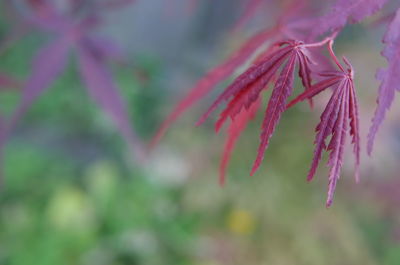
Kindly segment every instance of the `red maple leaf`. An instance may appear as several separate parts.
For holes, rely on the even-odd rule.
[[[229,117],[234,121],[242,110],[249,111],[250,108],[260,97],[262,91],[268,88],[269,83],[274,82],[280,68],[282,69],[277,78],[267,107],[264,120],[262,125],[261,142],[259,147],[258,154],[252,169],[251,175],[255,174],[263,159],[264,153],[269,144],[269,140],[273,133],[280,119],[281,115],[286,110],[286,100],[290,96],[293,89],[294,72],[296,63],[299,65],[299,75],[302,79],[304,84],[311,85],[311,78],[309,68],[310,60],[307,55],[307,51],[302,42],[291,40],[278,43],[279,48],[261,59],[233,81],[217,99],[200,119],[197,125],[202,124],[211,113],[225,100],[230,100],[216,124],[216,130],[218,131],[227,119]]]
[[[310,182],[314,176],[324,150],[330,151],[328,164],[330,167],[328,191],[328,197],[325,205],[328,207],[333,203],[333,197],[337,181],[339,179],[342,166],[344,149],[349,123],[350,125],[350,134],[352,137],[352,143],[354,147],[355,160],[355,177],[357,182],[359,178],[360,147],[358,107],[354,85],[353,75],[354,71],[348,60],[343,56],[343,60],[348,68],[346,69],[340,64],[333,52],[332,47],[333,41],[330,41],[329,48],[331,55],[340,71],[332,71],[321,73],[326,79],[317,83],[289,103],[287,107],[290,107],[299,102],[311,98],[330,87],[334,88],[332,95],[324,111],[321,116],[320,121],[316,128],[315,148],[313,161],[307,178]],[[325,141],[331,134],[332,136],[327,147]]]
[[[180,100],[176,106],[163,122],[152,141],[150,146],[154,147],[162,138],[170,126],[187,110],[193,105],[204,97],[220,83],[234,74],[235,70],[248,61],[255,52],[267,42],[280,40],[288,38],[297,38],[298,33],[302,31],[303,27],[308,27],[313,24],[308,21],[299,23],[298,15],[303,13],[307,1],[301,0],[296,0],[285,6],[284,11],[278,17],[276,25],[271,28],[267,28],[260,31],[250,38],[236,51],[221,64],[212,69],[192,87],[186,95]],[[251,0],[248,3],[251,10],[255,11],[253,6],[261,4],[260,0]],[[270,51],[269,47],[266,51]],[[274,48],[274,45],[269,46]],[[264,55],[270,52],[265,52]]]

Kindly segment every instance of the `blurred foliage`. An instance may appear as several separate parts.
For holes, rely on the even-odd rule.
[[[60,79],[36,102],[20,124],[5,150],[5,184],[0,196],[0,264],[108,264],[189,264],[193,253],[199,218],[197,214],[180,207],[182,192],[176,188],[162,186],[145,176],[138,166],[124,160],[121,154],[122,142],[108,118],[90,101],[75,69],[75,62],[73,56],[70,65]],[[157,108],[153,107],[153,103],[161,100],[157,78],[161,70],[156,60],[148,57],[138,58],[135,68],[142,71],[139,76],[129,67],[115,66],[116,78],[136,120],[139,133],[148,136],[158,122]],[[0,67],[23,79],[28,71],[30,59],[34,50],[28,47],[38,46],[40,41],[29,35],[2,56]],[[14,107],[19,95],[19,91],[8,91],[0,94],[1,109],[7,113]]]
[[[167,264],[186,264],[193,251],[192,247],[198,221],[197,215],[180,208],[180,192],[160,187],[138,173],[133,175],[120,172],[115,162],[104,160],[96,161],[84,169],[78,171],[68,159],[53,156],[44,150],[27,146],[10,146],[7,151],[7,187],[2,193],[0,199],[1,216],[0,221],[0,264]]]

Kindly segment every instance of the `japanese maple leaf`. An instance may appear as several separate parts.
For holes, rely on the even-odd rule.
[[[197,124],[200,125],[224,100],[230,100],[216,124],[216,130],[219,130],[228,117],[235,121],[237,115],[243,110],[249,110],[253,103],[260,99],[261,92],[274,80],[280,68],[281,70],[277,78],[265,113],[265,117],[262,125],[261,142],[259,147],[258,154],[251,171],[251,175],[255,174],[263,159],[264,153],[269,144],[269,140],[273,133],[280,119],[281,115],[286,110],[286,100],[290,96],[293,89],[294,73],[296,62],[299,66],[299,74],[305,84],[310,83],[310,72],[303,69],[311,63],[307,55],[307,51],[302,42],[290,40],[278,44],[282,47],[263,58],[234,80],[216,100],[201,118]]]
[[[358,108],[353,78],[353,68],[346,58],[342,57],[348,68],[346,69],[335,59],[341,71],[331,71],[320,74],[326,78],[326,79],[317,83],[289,103],[287,107],[290,107],[299,102],[313,97],[330,87],[334,88],[332,95],[324,111],[321,116],[320,121],[316,128],[315,148],[313,161],[308,175],[307,180],[312,181],[324,150],[330,151],[328,164],[330,168],[329,177],[328,194],[326,204],[327,208],[332,204],[334,193],[338,179],[339,179],[342,166],[344,149],[346,138],[348,131],[348,124],[350,124],[350,134],[352,137],[352,143],[354,147],[355,161],[355,177],[357,182],[359,180],[360,146]],[[328,145],[326,145],[326,140],[331,134],[332,136]]]
[[[383,40],[385,47],[382,54],[388,61],[388,68],[378,70],[376,78],[381,81],[377,102],[377,106],[370,130],[368,136],[368,143],[367,150],[370,155],[372,151],[374,140],[379,128],[385,117],[386,112],[390,108],[395,96],[395,90],[400,91],[399,79],[400,75],[400,9],[398,9],[395,16],[389,26]]]
[[[78,20],[74,17],[70,17],[59,13],[57,9],[51,5],[49,1],[41,0],[32,1],[40,6],[41,13],[33,18],[33,25],[40,30],[51,30],[55,36],[50,42],[40,49],[34,58],[32,64],[32,70],[28,79],[22,90],[21,99],[14,112],[5,126],[6,132],[2,136],[7,136],[19,120],[38,97],[55,81],[65,68],[67,64],[70,52],[74,50],[78,56],[79,65],[82,78],[92,98],[112,119],[127,142],[134,155],[141,159],[144,151],[133,129],[123,100],[120,95],[106,64],[109,60],[121,57],[121,53],[113,42],[106,39],[100,38],[92,34],[93,29],[99,25],[100,19],[92,13],[88,17]],[[130,2],[128,1],[103,1],[101,3],[116,3],[120,4]],[[2,145],[5,141],[0,139]]]
[[[307,27],[311,25],[309,22],[297,25],[296,20],[299,13],[303,12],[303,10],[305,0],[296,0],[285,8],[277,23],[274,27],[265,29],[259,32],[250,38],[236,51],[221,64],[212,69],[192,87],[184,98],[178,102],[176,106],[163,122],[152,141],[151,146],[155,146],[164,135],[170,126],[188,109],[194,104],[202,99],[220,83],[233,75],[238,68],[249,60],[254,53],[261,47],[269,41],[275,41],[292,37],[299,28]],[[249,0],[249,5],[260,4],[259,0]],[[275,45],[271,45],[267,50],[270,50]]]
[[[387,0],[336,0],[334,4],[330,7],[329,11],[318,20],[314,27],[313,31],[311,35],[315,37],[330,31],[339,30],[343,28],[347,23],[357,23],[369,16],[373,15],[383,7]]]

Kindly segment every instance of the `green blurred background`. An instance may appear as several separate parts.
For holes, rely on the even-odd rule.
[[[398,107],[393,109],[385,127],[373,158],[363,157],[362,183],[357,185],[352,178],[352,162],[346,160],[344,171],[338,185],[334,204],[329,210],[324,207],[328,171],[322,166],[313,182],[307,183],[305,178],[312,157],[314,128],[327,97],[322,96],[313,112],[303,105],[286,112],[274,136],[261,170],[253,178],[248,175],[257,147],[261,115],[252,123],[240,140],[228,171],[228,182],[224,188],[219,187],[217,179],[219,161],[225,134],[214,135],[211,121],[198,128],[192,126],[213,96],[182,118],[143,164],[134,163],[112,122],[88,98],[75,67],[75,59],[71,57],[69,67],[57,81],[33,106],[15,131],[5,150],[5,180],[0,195],[0,265],[58,265],[71,264],[94,265],[162,265],[167,264],[222,265],[226,264],[239,265],[339,265],[400,264],[400,187],[398,159],[399,122],[395,115]],[[213,18],[221,16],[209,7],[203,7],[197,16],[185,22],[190,24],[181,35],[182,56],[177,59],[163,49],[141,50],[139,44],[135,51],[127,50],[135,66],[129,67],[113,66],[114,76],[128,104],[131,116],[142,140],[149,141],[172,104],[211,66],[219,62],[226,55],[220,50],[233,50],[244,36],[227,37],[223,32],[232,25],[234,15],[221,21]],[[377,84],[374,78],[375,69],[384,63],[379,56],[379,32],[367,33],[358,25],[347,30],[337,44],[339,54],[343,53],[350,58],[359,72],[357,84],[361,97],[362,126],[364,139],[372,115]],[[35,48],[43,44],[43,36],[32,34],[15,43],[0,57],[0,69],[22,79],[26,77]],[[10,113],[19,97],[19,91],[3,89],[0,94],[1,113]],[[3,21],[1,25],[1,36],[6,36],[10,25]],[[109,28],[109,33],[120,37],[120,32]],[[210,33],[206,31],[210,23],[216,25]],[[174,19],[164,14],[169,19],[173,29]]]

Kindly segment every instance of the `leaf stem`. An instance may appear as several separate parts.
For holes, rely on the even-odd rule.
[[[339,68],[341,71],[345,72],[344,68],[343,67],[340,63],[333,50],[333,41],[334,43],[333,39],[328,42],[328,49],[331,57],[336,64]]]
[[[326,37],[326,38],[319,42],[307,44],[303,44],[302,47],[311,48],[315,47],[319,47],[323,46],[328,43],[332,41],[333,43],[333,41],[336,37],[338,33],[338,31],[336,31],[330,36]]]
[[[326,45],[324,44],[328,44],[328,50],[331,57],[335,63],[341,71],[345,72],[344,68],[343,67],[340,63],[333,50],[333,46],[334,40],[336,37],[338,33],[338,31],[335,31],[332,35],[327,37],[321,41],[319,42],[307,44],[303,44],[302,47],[309,48],[320,47]]]

